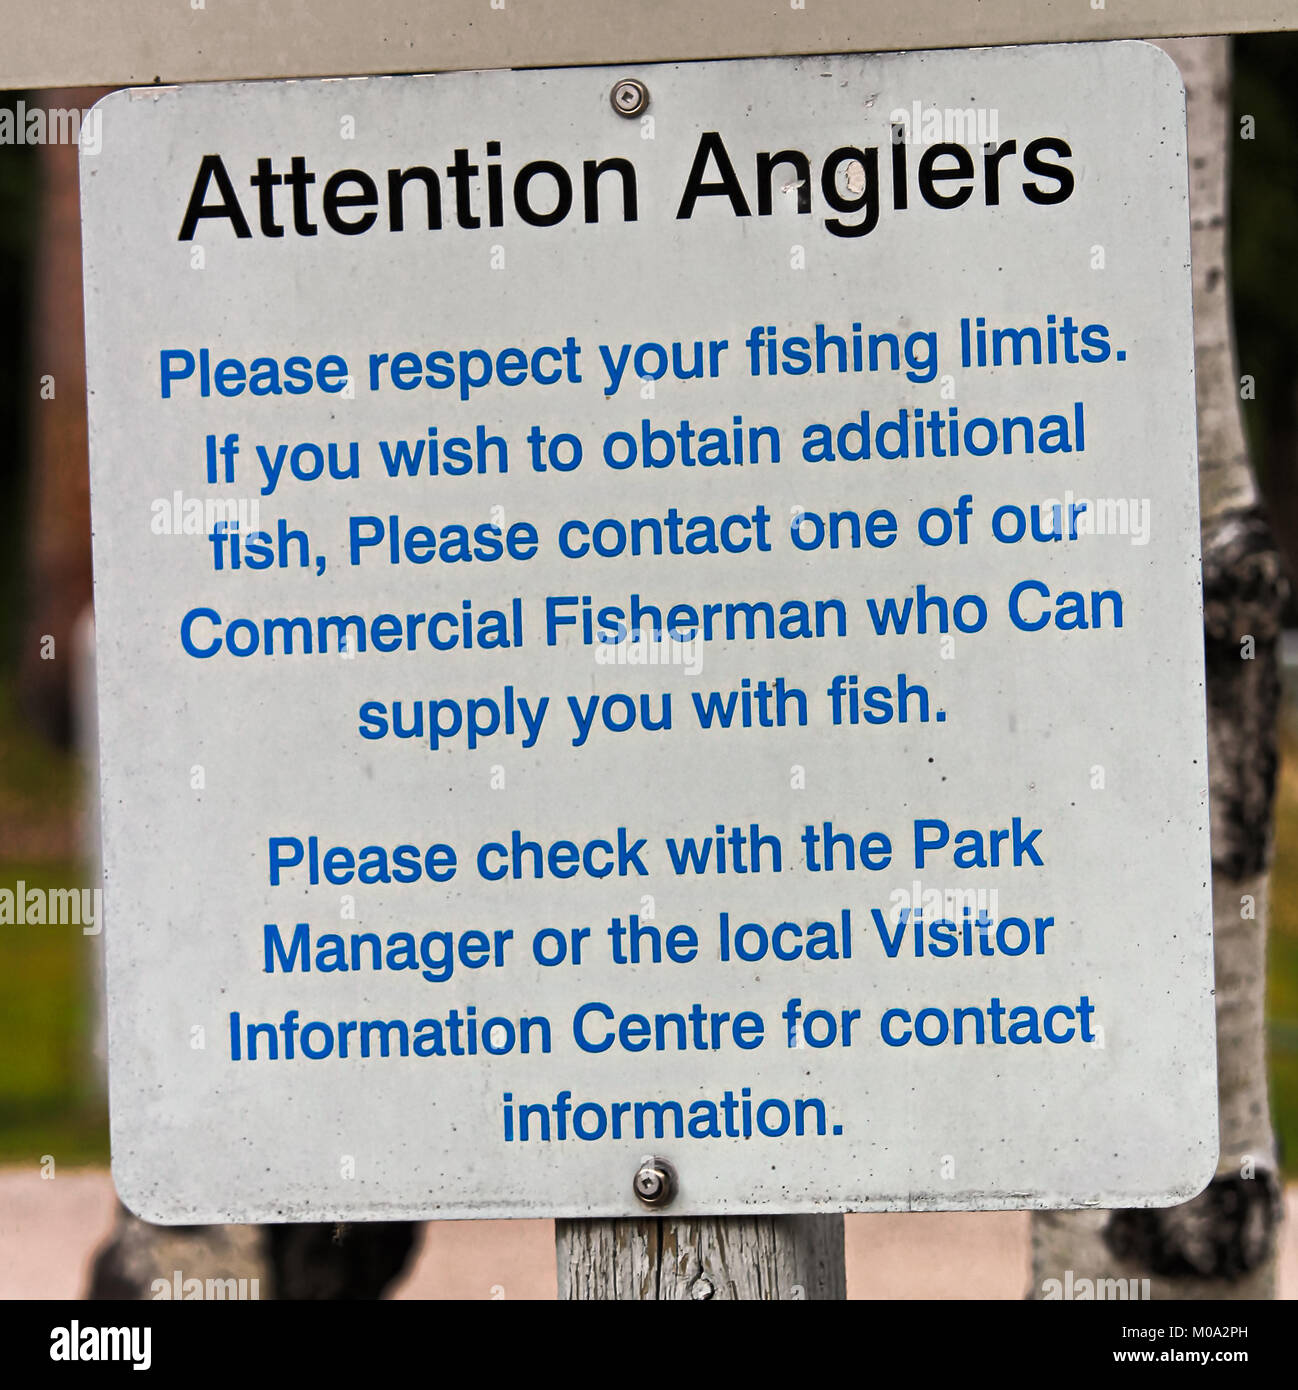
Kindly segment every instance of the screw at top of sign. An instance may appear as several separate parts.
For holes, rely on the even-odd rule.
[[[630,118],[642,114],[649,106],[649,93],[645,84],[635,78],[620,79],[613,87],[610,96],[611,105],[618,114]]]

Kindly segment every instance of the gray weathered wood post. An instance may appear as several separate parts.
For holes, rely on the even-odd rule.
[[[562,1220],[555,1222],[559,1298],[591,1300],[840,1300],[846,1297],[844,1223],[841,1215],[712,1217],[674,1217],[668,1215],[616,1220]]]

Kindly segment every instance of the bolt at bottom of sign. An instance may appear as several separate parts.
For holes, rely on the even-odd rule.
[[[649,1156],[642,1160],[633,1180],[633,1189],[637,1197],[644,1205],[657,1208],[668,1205],[677,1193],[677,1177],[675,1169],[669,1160],[655,1156]]]

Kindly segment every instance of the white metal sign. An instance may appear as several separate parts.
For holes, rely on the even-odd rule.
[[[681,1212],[1166,1204],[1198,1191],[1216,1159],[1208,837],[1183,92],[1173,64],[1153,46],[1123,44],[158,89],[113,94],[82,160],[102,763],[114,1176],[125,1201],[150,1220],[183,1221],[635,1213],[632,1178],[647,1153],[676,1166]]]

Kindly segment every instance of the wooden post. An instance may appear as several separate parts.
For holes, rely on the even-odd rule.
[[[555,1221],[559,1298],[587,1300],[841,1300],[846,1297],[844,1223],[841,1215],[722,1217],[664,1217]]]

